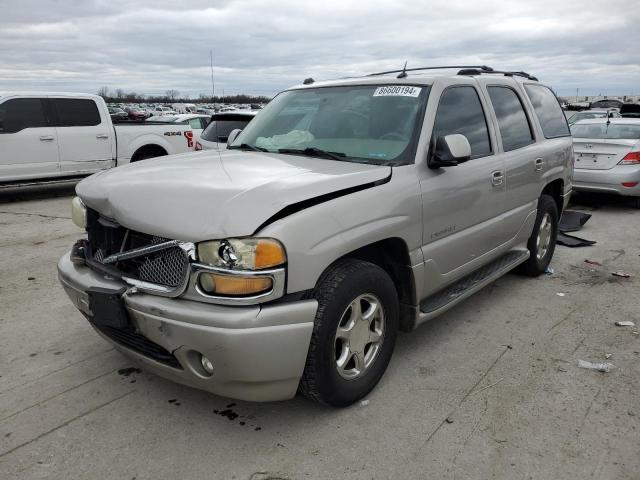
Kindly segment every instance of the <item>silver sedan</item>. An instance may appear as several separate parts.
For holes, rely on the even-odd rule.
[[[575,165],[573,179],[573,186],[575,190],[611,193],[634,197],[636,206],[640,209],[640,119],[626,118],[600,118],[580,121],[571,126],[575,159]]]

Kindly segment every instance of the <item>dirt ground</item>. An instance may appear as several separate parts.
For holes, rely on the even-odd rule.
[[[555,273],[532,279],[509,274],[439,318],[408,334],[401,334],[388,371],[366,402],[341,410],[320,407],[300,397],[287,402],[256,404],[229,400],[172,383],[132,368],[131,363],[103,342],[71,304],[57,282],[56,261],[82,233],[68,219],[72,187],[0,193],[0,479],[280,479],[343,478],[366,479],[406,478],[459,479],[639,479],[640,469],[640,213],[621,200],[604,197],[583,199],[574,207],[594,215],[578,235],[598,242],[592,247],[571,249],[558,246],[552,265]],[[613,363],[609,374],[578,368],[578,360]],[[634,320],[636,327],[615,327],[617,320]],[[619,269],[633,274],[631,279],[611,275]],[[586,258],[603,266],[585,263]]]

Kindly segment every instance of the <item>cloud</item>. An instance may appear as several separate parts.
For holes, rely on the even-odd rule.
[[[359,74],[401,66],[406,59],[410,66],[441,64],[487,64],[498,68],[530,71],[562,94],[571,94],[579,87],[582,93],[639,94],[640,54],[636,46],[640,44],[640,8],[635,0],[599,0],[571,1],[543,0],[486,1],[436,0],[431,1],[373,0],[366,2],[326,0],[322,2],[247,0],[208,1],[126,0],[24,0],[3,6],[0,21],[0,90],[35,89],[95,92],[101,85],[155,95],[172,87],[190,96],[210,92],[209,49],[214,50],[214,75],[217,93],[273,94],[309,76],[320,79]]]

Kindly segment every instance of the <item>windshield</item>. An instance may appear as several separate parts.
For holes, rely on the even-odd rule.
[[[237,138],[231,147],[239,147],[245,144],[269,151],[294,150],[302,152],[323,151],[337,154],[345,160],[379,164],[390,164],[411,163],[420,115],[428,94],[429,86],[389,85],[373,85],[369,86],[347,86],[292,90],[284,92],[271,101]]]
[[[635,140],[640,139],[640,124],[613,124],[599,123],[597,124],[575,124],[571,126],[571,132],[573,137],[595,139],[628,139]]]

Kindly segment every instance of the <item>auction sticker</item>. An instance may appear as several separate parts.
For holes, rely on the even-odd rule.
[[[421,91],[421,87],[410,86],[400,85],[394,85],[390,86],[385,86],[377,87],[373,95],[374,97],[385,96],[397,96],[418,97]]]

